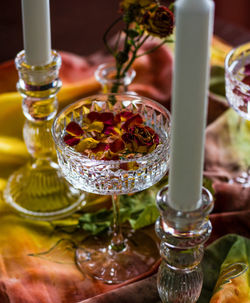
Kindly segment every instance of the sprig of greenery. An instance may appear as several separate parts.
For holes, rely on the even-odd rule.
[[[121,224],[129,224],[133,230],[137,230],[154,224],[159,215],[159,212],[156,206],[156,196],[160,188],[168,184],[168,176],[166,176],[155,185],[148,189],[131,195],[122,195],[120,198],[120,216]],[[62,222],[59,224],[53,223],[54,227],[66,233],[73,233],[77,230],[81,229],[93,235],[96,235],[109,229],[109,228],[113,223],[113,213],[112,209],[103,208],[95,212],[88,212],[81,215],[75,222],[75,224],[70,222],[66,225]],[[212,186],[212,182],[210,179],[203,177],[203,185],[214,195],[214,191]]]

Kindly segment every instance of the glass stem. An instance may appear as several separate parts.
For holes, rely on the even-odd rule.
[[[112,196],[113,216],[113,233],[111,243],[111,249],[118,252],[123,250],[125,247],[124,239],[122,233],[121,229],[120,214],[120,208],[119,204],[120,196],[115,194],[113,195]]]

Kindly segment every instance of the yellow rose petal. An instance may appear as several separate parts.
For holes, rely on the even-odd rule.
[[[95,121],[89,125],[87,131],[89,132],[94,131],[100,133],[102,132],[104,127],[104,123],[100,121]]]
[[[81,152],[85,151],[87,149],[91,149],[96,147],[99,142],[99,141],[96,140],[92,138],[86,138],[82,140],[78,143],[78,144],[75,149],[77,150],[75,151]]]

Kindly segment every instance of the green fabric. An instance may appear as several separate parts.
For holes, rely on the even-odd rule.
[[[245,238],[237,235],[232,234],[228,234],[212,243],[211,245],[206,248],[203,260],[202,265],[204,276],[204,280],[202,292],[200,297],[197,303],[209,303],[213,293],[216,283],[220,276],[220,273],[227,267],[237,262],[241,262],[249,266],[250,262],[250,239]],[[249,267],[246,274],[247,280],[247,284],[250,288],[250,272]]]

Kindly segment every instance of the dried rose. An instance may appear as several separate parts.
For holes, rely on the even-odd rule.
[[[90,158],[106,160],[117,160],[123,158],[133,158],[136,153],[143,154],[153,151],[159,143],[159,137],[150,127],[143,125],[144,122],[140,114],[134,114],[133,112],[125,110],[115,115],[110,112],[102,112],[102,113],[95,111],[89,112],[85,117],[82,129],[76,122],[70,122],[66,128],[67,132],[72,132],[66,134],[64,138],[65,143],[70,146],[74,146],[75,150],[86,155]],[[132,164],[123,168],[127,170],[136,169],[136,164]]]
[[[122,138],[125,143],[127,148],[132,152],[142,153],[146,153],[150,152],[155,149],[155,148],[159,143],[159,136],[149,127],[141,125],[136,125],[128,130],[128,132],[122,135]]]
[[[163,6],[159,6],[152,12],[149,10],[146,11],[143,18],[143,24],[144,28],[149,34],[162,38],[166,37],[172,34],[173,33],[174,21],[174,16],[173,14],[167,7]]]
[[[153,0],[123,0],[120,5],[121,5],[122,8],[126,10],[131,6],[136,6],[145,7],[149,5],[153,2],[157,2]]]

